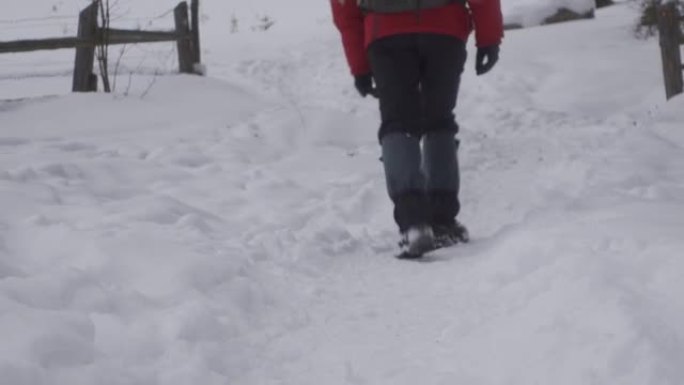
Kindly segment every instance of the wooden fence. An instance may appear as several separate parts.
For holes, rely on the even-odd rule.
[[[92,92],[97,90],[97,76],[93,73],[96,47],[103,44],[112,45],[164,42],[176,42],[178,51],[179,69],[180,73],[196,73],[196,67],[201,61],[201,55],[199,25],[199,0],[191,0],[190,13],[187,2],[183,1],[174,9],[175,25],[175,31],[157,31],[125,30],[109,28],[103,29],[98,26],[98,12],[100,0],[94,0],[91,4],[80,13],[79,18],[78,33],[76,37],[42,39],[38,40],[23,40],[7,42],[0,42],[0,53],[11,53],[76,48],[76,54],[73,77],[73,92]]]
[[[668,100],[675,96],[684,92],[682,57],[680,46],[684,44],[684,39],[681,27],[682,19],[676,3],[671,2],[658,7],[658,26],[659,30],[661,51],[666,92],[666,96]]]

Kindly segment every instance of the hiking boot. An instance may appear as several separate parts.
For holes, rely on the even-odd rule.
[[[457,221],[448,225],[434,225],[433,227],[435,248],[443,248],[452,246],[461,243],[468,243],[470,239],[467,228]]]
[[[401,250],[400,259],[415,259],[420,258],[427,252],[434,249],[434,236],[432,228],[428,226],[416,226],[409,229],[401,234],[401,240],[399,244]]]

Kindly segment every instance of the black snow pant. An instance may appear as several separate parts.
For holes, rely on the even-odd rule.
[[[467,54],[465,42],[450,36],[431,34],[403,34],[380,39],[372,43],[369,49],[369,56],[378,93],[382,121],[379,133],[388,191],[394,205],[394,218],[402,232],[414,226],[427,225],[449,225],[454,223],[460,209],[459,194],[460,179],[457,155],[458,143],[455,136],[459,130],[454,114],[460,82]]]

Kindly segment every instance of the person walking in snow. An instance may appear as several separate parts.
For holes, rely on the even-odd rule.
[[[456,219],[460,209],[459,193],[460,181],[457,153],[458,143],[455,136],[459,130],[454,114],[461,77],[467,56],[466,41],[474,26],[477,47],[476,72],[480,76],[491,70],[498,61],[499,49],[503,36],[503,24],[500,0],[331,0],[334,23],[341,33],[345,54],[358,92],[364,97],[371,95],[379,99],[381,122],[379,134],[388,192],[394,204],[394,218],[401,232],[402,258],[418,258],[431,249],[469,241],[469,236],[465,227]]]

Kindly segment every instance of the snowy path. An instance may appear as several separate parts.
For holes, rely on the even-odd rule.
[[[650,117],[645,106],[653,105],[657,72],[655,43],[628,41],[627,10],[607,11],[604,23],[584,23],[511,33],[502,64],[489,78],[475,79],[469,64],[459,108],[462,146],[464,219],[474,234],[473,244],[440,252],[423,264],[391,259],[396,236],[385,191],[375,134],[377,119],[374,103],[353,94],[334,34],[327,32],[295,48],[287,46],[240,61],[216,47],[209,59],[213,76],[227,80],[163,78],[144,100],[73,96],[0,104],[0,198],[0,377],[17,384],[298,384],[630,384],[679,384],[684,376],[684,303],[680,300],[684,220],[684,138],[680,133],[682,100]],[[84,126],[60,111],[75,109],[102,126]]]
[[[465,219],[475,230],[475,243],[457,250],[440,252],[428,264],[408,264],[387,259],[387,252],[375,256],[359,245],[333,261],[321,256],[300,255],[301,263],[320,268],[303,289],[313,294],[299,306],[300,321],[270,342],[261,363],[245,377],[244,383],[408,384],[601,383],[618,377],[620,383],[678,383],[684,374],[677,363],[684,357],[681,343],[684,308],[671,291],[683,266],[678,258],[684,221],[681,217],[684,173],[680,148],[655,136],[622,110],[611,111],[612,105],[594,97],[569,113],[540,107],[535,98],[549,83],[504,69],[490,82],[465,90],[462,103]],[[295,79],[292,84],[304,89],[293,97],[303,100],[317,87],[306,88],[299,73],[287,73],[272,78]],[[539,69],[555,74],[553,63]],[[596,115],[594,103],[608,110]],[[330,57],[325,53],[302,55],[308,57]],[[373,167],[373,155],[367,155],[367,165]],[[295,63],[285,68],[311,68]],[[391,237],[391,229],[381,235]]]

